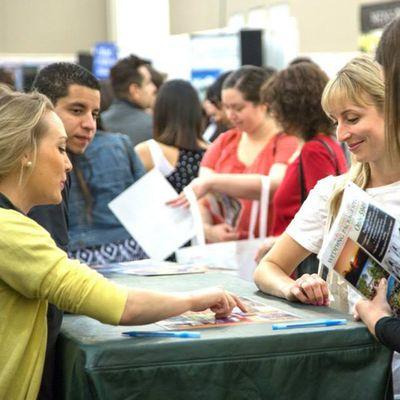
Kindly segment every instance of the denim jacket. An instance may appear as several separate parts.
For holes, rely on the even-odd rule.
[[[72,251],[82,248],[102,245],[107,243],[121,241],[131,237],[116,218],[108,207],[108,203],[138,179],[145,174],[145,170],[140,160],[133,149],[130,139],[123,134],[98,131],[93,140],[83,155],[73,156],[73,162],[74,168],[71,173],[71,184],[69,202],[70,244],[68,248]],[[81,172],[89,190],[92,201],[92,210],[91,215],[87,215],[85,197],[77,179],[77,171]]]

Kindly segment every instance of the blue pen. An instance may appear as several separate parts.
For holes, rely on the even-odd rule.
[[[122,332],[123,335],[126,335],[132,337],[165,337],[186,338],[200,338],[201,336],[199,332],[177,331],[179,332],[171,331],[128,331],[126,332]]]
[[[272,327],[273,330],[278,330],[291,329],[302,328],[325,327],[344,325],[347,323],[347,319],[318,319],[316,320],[299,322],[287,323],[273,324]]]

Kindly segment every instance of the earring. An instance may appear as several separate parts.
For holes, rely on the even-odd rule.
[[[33,162],[29,161],[26,163],[26,167],[28,168],[32,167],[32,163]]]

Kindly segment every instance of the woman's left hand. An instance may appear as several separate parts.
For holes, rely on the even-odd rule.
[[[329,306],[329,290],[326,281],[322,279],[319,275],[314,273],[315,274],[305,274],[303,275],[295,281],[293,283],[289,289],[289,294],[285,297],[290,301],[296,300],[303,303],[308,304],[319,306]]]
[[[391,308],[386,299],[387,287],[387,280],[383,278],[380,282],[377,291],[376,296],[372,300],[362,299],[357,302],[355,306],[354,313],[354,318],[357,320],[361,319],[367,326],[370,332],[375,336],[375,326],[378,321],[382,318],[386,316],[391,316],[392,314]]]

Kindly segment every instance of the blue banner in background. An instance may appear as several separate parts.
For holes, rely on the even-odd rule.
[[[196,89],[199,93],[201,100],[204,100],[206,88],[211,85],[215,80],[223,71],[220,69],[192,69],[191,74],[191,82]]]
[[[117,47],[114,43],[110,42],[98,42],[95,46],[93,58],[93,73],[99,80],[103,80],[108,79],[111,67],[115,64],[118,59],[118,52]]]

